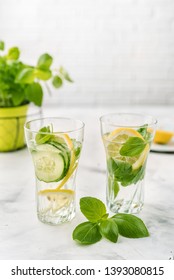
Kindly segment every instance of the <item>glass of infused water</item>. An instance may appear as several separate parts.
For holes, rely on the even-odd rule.
[[[68,118],[43,118],[30,121],[25,124],[25,135],[28,148],[32,157],[35,172],[36,186],[37,215],[39,220],[44,223],[55,225],[70,221],[75,217],[75,203],[76,181],[76,174],[83,142],[84,128],[84,124],[82,121]]]
[[[155,127],[157,122],[153,117],[139,114],[116,113],[107,115],[100,117],[101,132],[106,155],[107,171],[107,181],[106,196],[107,204],[110,210],[115,213],[119,212],[126,213],[139,213],[143,207],[144,201],[144,180],[145,176],[147,159],[153,139],[155,131]]]

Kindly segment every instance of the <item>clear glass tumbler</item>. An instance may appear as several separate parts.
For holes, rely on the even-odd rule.
[[[139,213],[143,207],[144,201],[144,180],[147,160],[154,134],[157,121],[153,117],[136,114],[116,113],[103,116],[100,118],[101,128],[101,132],[106,154],[107,168],[107,184],[106,197],[108,208],[115,213],[119,212],[126,213]]]
[[[25,134],[27,145],[32,157],[35,170],[36,184],[37,216],[39,220],[45,223],[55,225],[72,220],[75,215],[75,201],[76,179],[76,173],[83,141],[84,129],[84,123],[81,121],[68,118],[44,118],[30,121],[25,124]]]

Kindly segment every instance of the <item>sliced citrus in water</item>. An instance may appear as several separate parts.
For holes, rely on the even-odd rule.
[[[50,207],[54,210],[52,211],[56,211],[62,208],[63,207],[69,206],[74,197],[74,192],[73,190],[63,189],[61,190],[52,192],[50,191],[45,192],[40,195],[45,196],[46,196],[47,200],[50,201],[52,206]]]
[[[132,166],[132,170],[137,169],[142,166],[145,162],[149,151],[149,144],[147,143],[143,151],[140,155],[132,157],[125,156],[121,156],[119,151],[124,143],[131,137],[136,137],[140,138],[144,140],[143,136],[137,131],[135,129],[129,128],[118,128],[103,137],[108,156],[116,159],[130,163]]]
[[[61,144],[66,144],[69,150],[73,150],[73,143],[71,139],[68,134],[62,133],[58,133],[60,134],[56,134],[55,138],[56,142],[60,143]]]

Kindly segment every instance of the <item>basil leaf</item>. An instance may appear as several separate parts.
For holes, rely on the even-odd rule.
[[[49,69],[53,61],[53,59],[49,54],[45,53],[46,54],[41,55],[38,60],[37,65],[38,68],[45,69]]]
[[[102,218],[106,213],[106,208],[103,202],[96,198],[90,197],[84,197],[80,199],[80,207],[81,211],[86,218],[91,222],[97,222],[101,220]]]
[[[23,91],[24,92],[20,92],[14,91],[12,94],[12,98],[11,96],[14,106],[18,106],[23,103],[23,102],[25,99],[25,92]]]
[[[152,133],[148,132],[147,128],[148,126],[146,123],[145,125],[137,130],[143,137],[147,142],[153,141],[152,140]]]
[[[7,59],[10,60],[17,60],[19,58],[20,54],[20,52],[18,48],[17,47],[13,47],[8,50]]]
[[[130,174],[125,174],[125,176],[121,182],[122,186],[125,187],[132,184],[136,184],[138,181],[143,179],[145,174],[145,165],[142,166],[136,170],[132,171],[132,173]]]
[[[60,88],[61,87],[63,83],[62,79],[58,76],[57,75],[55,76],[54,77],[52,81],[53,86],[56,88]]]
[[[30,84],[34,82],[35,76],[34,69],[32,68],[25,68],[20,71],[19,72],[16,77],[15,82],[17,83]]]
[[[51,130],[49,126],[45,127],[44,127],[40,129],[35,138],[37,144],[43,144],[49,141],[52,137],[52,135],[50,134],[44,134],[47,133],[51,133]],[[45,133],[42,133],[43,132]]]
[[[108,167],[108,170],[111,176],[113,176],[114,174],[114,176],[117,180],[121,182],[123,179],[124,181],[125,176],[130,176],[128,175],[132,174],[132,168],[131,164],[127,163],[129,162],[114,159],[110,158],[107,163]]]
[[[68,81],[70,82],[74,82],[73,81],[66,70],[62,67],[60,67],[59,71],[63,78]]]
[[[52,75],[50,70],[40,69],[36,68],[34,71],[35,77],[41,80],[45,81],[50,79]]]
[[[35,105],[40,106],[42,105],[43,93],[42,88],[39,83],[33,83],[29,85],[28,85],[25,91],[26,97],[29,101],[34,103]]]
[[[140,238],[149,236],[149,233],[145,225],[141,219],[135,216],[130,214],[125,214],[121,213],[113,216],[112,219],[114,220],[118,227],[119,234],[125,237],[130,238]]]
[[[101,221],[100,226],[100,231],[103,236],[112,242],[116,243],[118,238],[118,229],[117,224],[113,221],[115,220],[109,219]]]
[[[3,51],[5,47],[5,45],[3,41],[0,41],[0,50],[2,50]]]
[[[147,126],[148,126],[146,123],[145,125],[141,127],[137,130],[143,137],[144,138],[145,138],[147,131]]]
[[[110,158],[108,161],[108,170],[110,174],[111,179],[107,179],[109,180],[108,185],[109,183],[109,190],[114,191],[115,198],[118,193],[119,189],[119,185],[116,184],[118,184],[117,181],[120,182],[123,187],[124,187],[128,186],[132,184],[136,184],[138,181],[143,179],[145,174],[145,164],[136,170],[132,170],[132,166],[129,163],[122,161]]]
[[[85,222],[80,224],[74,229],[73,234],[73,240],[75,240],[82,244],[93,244],[101,240],[102,236],[100,232],[98,224],[89,222]]]
[[[129,157],[133,156],[137,156],[137,155],[141,154],[141,153],[144,149],[146,145],[146,142],[142,139],[138,137],[130,137],[123,145],[120,150],[120,155],[125,156],[129,156]]]
[[[111,195],[111,197],[114,193],[114,198],[116,198],[120,189],[119,186],[119,185],[115,178],[110,176],[108,178],[108,183],[109,195]]]

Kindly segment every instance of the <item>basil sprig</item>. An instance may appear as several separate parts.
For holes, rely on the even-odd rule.
[[[129,238],[139,238],[148,237],[149,233],[145,225],[141,219],[133,215],[129,214],[119,213],[111,217],[109,215],[106,211],[105,204],[100,200],[96,198],[92,197],[84,197],[80,199],[80,207],[81,211],[88,221],[80,224],[74,229],[72,236],[74,240],[81,244],[87,245],[96,243],[96,242],[100,241],[103,237],[107,239],[112,242],[116,243],[118,239],[119,235]]]

